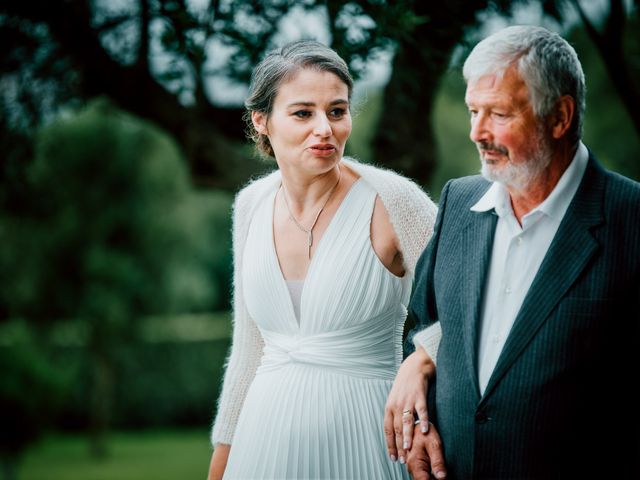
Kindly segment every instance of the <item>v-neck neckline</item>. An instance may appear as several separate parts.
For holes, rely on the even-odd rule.
[[[361,177],[358,177],[350,187],[327,226],[323,234],[319,240],[314,254],[311,258],[304,278],[300,279],[292,279],[304,282],[302,288],[300,299],[300,316],[302,317],[304,299],[309,280],[312,275],[318,257],[323,253],[324,249],[325,239],[327,235],[333,233],[333,228],[336,218],[343,214],[344,205],[347,204],[353,192],[361,181]],[[270,210],[269,214],[270,224],[270,241],[272,257],[278,272],[278,275],[281,287],[285,291],[289,306],[290,313],[298,329],[301,327],[301,319],[297,318],[294,311],[293,305],[283,272],[280,263],[275,244],[274,219],[275,207],[275,202],[279,188],[277,188],[273,194],[270,204]]]

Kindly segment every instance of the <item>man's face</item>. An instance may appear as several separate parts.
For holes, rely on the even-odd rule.
[[[482,165],[482,173],[489,181],[497,181],[515,189],[523,189],[530,185],[547,167],[551,159],[551,149],[550,140],[543,125],[535,115],[530,101],[528,88],[514,67],[509,67],[502,78],[492,74],[481,77],[467,86],[465,98],[471,117],[470,139],[477,145]]]

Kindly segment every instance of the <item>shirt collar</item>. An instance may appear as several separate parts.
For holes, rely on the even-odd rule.
[[[551,217],[562,218],[579,186],[588,162],[588,151],[585,145],[580,142],[573,159],[548,197],[539,205],[524,217],[540,212]],[[499,217],[511,210],[510,198],[507,189],[501,183],[493,182],[491,186],[479,200],[469,210],[476,212],[486,212],[493,209]]]
[[[471,210],[475,212],[486,212],[494,210],[498,213],[502,210],[509,198],[507,190],[501,183],[493,182],[490,187],[480,199],[477,203],[472,206]]]
[[[588,162],[588,152],[586,146],[580,142],[573,159],[565,171],[552,191],[543,202],[534,209],[534,211],[538,210],[553,218],[560,219],[563,217],[577,190],[581,181]]]

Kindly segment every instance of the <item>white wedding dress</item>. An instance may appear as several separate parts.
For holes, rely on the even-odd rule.
[[[272,221],[275,192],[257,210],[251,223],[244,253],[243,272],[244,295],[249,313],[261,332],[265,345],[262,361],[246,397],[234,436],[224,479],[392,479],[409,477],[405,465],[391,462],[387,453],[383,430],[384,405],[402,356],[401,338],[412,281],[409,274],[399,279],[384,267],[374,252],[370,238],[370,226],[376,192],[361,178],[351,188],[322,237],[310,264],[300,298],[300,319],[296,317],[291,297],[279,265],[273,241]]]

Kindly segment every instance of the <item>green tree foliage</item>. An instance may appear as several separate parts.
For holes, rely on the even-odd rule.
[[[0,2],[0,42],[13,46],[0,56],[0,82],[8,87],[0,97],[0,108],[14,126],[28,127],[56,114],[62,106],[76,106],[98,95],[106,95],[123,109],[153,121],[172,134],[181,146],[198,183],[234,190],[262,166],[236,144],[245,139],[241,106],[218,105],[211,99],[220,92],[212,91],[211,79],[226,79],[246,85],[252,68],[267,50],[277,46],[278,22],[292,10],[315,12],[318,19],[327,18],[327,29],[333,34],[333,45],[351,65],[357,76],[366,60],[379,49],[389,47],[394,32],[400,31],[413,16],[403,2],[306,0],[302,2],[275,0],[265,1],[233,0],[199,3],[180,0],[132,0],[115,4],[103,1],[25,0],[20,2]]]
[[[217,340],[183,341],[172,339],[160,342],[144,342],[122,346],[119,350],[116,366],[119,371],[126,372],[114,386],[112,425],[117,429],[194,427],[205,430],[212,418],[222,382],[223,366],[229,344],[229,337]],[[82,350],[66,347],[57,353],[76,365],[79,382],[75,385],[58,417],[59,426],[71,429],[84,429],[90,416],[87,387],[90,373],[84,364]]]
[[[5,479],[9,480],[17,477],[17,467],[21,456],[27,447],[40,436],[44,428],[51,423],[69,386],[69,376],[60,369],[50,364],[47,357],[23,324],[11,346],[0,345],[0,369],[2,376],[0,387],[0,457],[1,473]]]
[[[567,9],[572,8],[576,11],[580,18],[586,33],[598,51],[601,59],[610,79],[612,87],[616,91],[628,113],[631,124],[635,129],[636,136],[640,136],[640,117],[636,114],[640,109],[640,65],[635,61],[626,61],[637,57],[640,53],[640,41],[637,32],[640,10],[640,2],[635,0],[628,13],[625,0],[609,0],[605,11],[602,17],[592,20],[579,0],[546,0],[547,4],[559,4],[558,7]]]
[[[233,191],[263,166],[236,145],[244,140],[241,106],[216,105],[213,95],[211,78],[224,79],[246,85],[250,70],[264,52],[282,41],[279,21],[295,10],[315,13],[317,21],[325,21],[334,48],[346,59],[357,76],[380,49],[394,50],[393,72],[385,91],[381,118],[374,128],[372,152],[375,162],[395,168],[428,185],[437,167],[432,118],[435,96],[456,47],[468,41],[487,16],[499,14],[510,15],[518,5],[541,5],[546,15],[560,22],[577,14],[588,31],[637,130],[638,68],[629,60],[637,56],[638,42],[633,35],[639,4],[615,0],[603,1],[602,22],[589,18],[585,0],[452,0],[447,2],[358,0],[316,0],[290,1],[212,0],[208,2],[187,2],[183,0],[131,0],[117,3],[104,1],[24,0],[17,2],[0,2],[0,42],[13,46],[0,56],[0,108],[12,125],[37,123],[58,111],[61,105],[76,105],[102,93],[125,109],[158,124],[177,138],[196,181]]]
[[[630,111],[629,106],[619,94],[617,88],[612,86],[613,80],[602,56],[595,50],[586,30],[582,28],[575,28],[569,34],[568,38],[576,49],[585,70],[587,89],[587,99],[584,129],[584,141],[607,167],[633,179],[640,181],[640,136],[634,126],[638,119],[638,112]],[[636,47],[640,47],[640,37],[635,36]],[[635,17],[632,21],[637,25],[640,19]]]
[[[22,242],[24,255],[15,258],[24,267],[14,283],[16,292],[6,295],[7,301],[16,304],[17,311],[28,314],[29,318],[47,320],[58,317],[108,317],[110,325],[103,328],[119,330],[133,316],[181,308],[185,305],[209,304],[210,284],[204,266],[209,255],[198,231],[204,227],[202,212],[193,208],[192,192],[183,160],[176,145],[156,129],[98,101],[77,116],[56,122],[42,131],[38,138],[35,161],[29,171],[32,195],[38,199],[35,213],[29,218],[12,219],[17,243]],[[27,267],[33,262],[33,271]]]
[[[0,301],[9,317],[20,316],[44,327],[57,319],[76,318],[88,325],[87,349],[91,353],[92,423],[97,452],[102,448],[101,437],[108,425],[111,392],[118,375],[114,367],[119,345],[137,337],[137,319],[144,315],[209,308],[227,304],[224,293],[215,298],[216,288],[227,282],[229,275],[228,233],[230,198],[226,195],[209,195],[193,192],[184,160],[176,144],[156,128],[110,106],[108,102],[98,101],[79,114],[54,122],[37,136],[34,161],[28,171],[29,193],[34,199],[32,211],[18,217],[7,212],[2,216],[0,270],[4,283]]]

